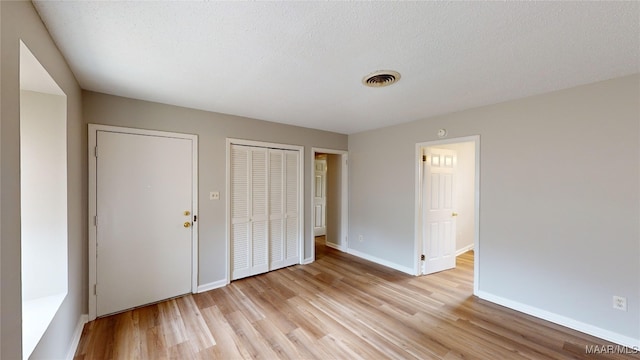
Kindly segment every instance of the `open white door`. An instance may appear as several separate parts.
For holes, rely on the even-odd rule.
[[[314,179],[315,183],[314,190],[315,191],[314,198],[314,236],[319,236],[326,235],[326,185],[327,163],[327,159],[315,159],[315,175]]]
[[[97,131],[96,140],[96,265],[96,306],[97,317],[192,292],[192,242],[194,203],[194,139],[126,133],[111,131]]]
[[[424,260],[422,266],[422,274],[428,274],[454,268],[456,261],[455,251],[456,243],[455,184],[456,151],[433,148],[423,148],[423,155],[423,210],[423,242]]]

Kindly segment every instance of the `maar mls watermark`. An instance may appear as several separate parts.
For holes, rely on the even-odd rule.
[[[632,347],[628,347],[620,345],[585,345],[585,353],[588,354],[640,354],[640,347],[636,346]]]

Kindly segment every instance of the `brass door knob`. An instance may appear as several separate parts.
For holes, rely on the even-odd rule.
[[[183,226],[186,228],[189,228],[191,226],[191,222],[184,222]]]
[[[457,214],[459,213],[453,212],[451,216],[455,217],[459,215]]]

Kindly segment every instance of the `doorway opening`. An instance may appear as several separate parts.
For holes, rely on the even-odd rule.
[[[30,356],[56,314],[68,292],[68,234],[67,211],[67,102],[66,95],[31,52],[21,40],[20,45],[20,131],[21,255],[22,303],[22,352],[25,359]]]
[[[317,239],[323,237],[326,239],[326,212],[327,192],[326,194],[327,186],[327,165],[329,154],[321,153],[316,153],[314,157],[314,193],[313,214],[312,212],[313,219],[314,235]]]
[[[347,251],[348,245],[348,170],[347,166],[348,158],[347,151],[316,148],[312,148],[312,169],[311,173],[313,177],[311,184],[311,211],[312,225],[310,231],[310,238],[314,240],[311,249],[311,258],[306,263],[314,261],[316,257],[316,244],[321,244],[342,251]]]
[[[472,255],[474,262],[474,293],[477,293],[479,273],[479,203],[480,141],[479,136],[466,137],[427,142],[416,144],[416,188],[415,271],[416,275],[423,275],[455,267],[456,259],[463,254]]]

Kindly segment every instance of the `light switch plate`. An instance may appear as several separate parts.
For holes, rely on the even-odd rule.
[[[627,311],[627,299],[626,297],[618,296],[613,296],[613,308],[619,310],[623,311]]]

